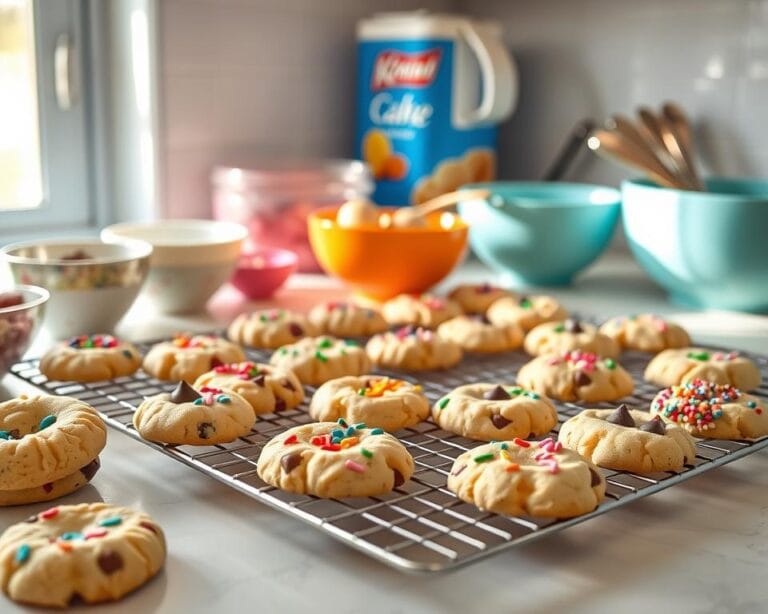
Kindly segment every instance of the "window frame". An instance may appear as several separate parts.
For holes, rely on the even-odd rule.
[[[83,228],[94,225],[97,221],[93,186],[91,128],[86,121],[91,92],[87,56],[88,47],[86,2],[82,0],[34,0],[33,4],[41,170],[43,187],[43,200],[35,207],[0,211],[0,235],[7,237],[27,232]],[[71,108],[63,110],[59,107],[55,91],[54,56],[60,34],[68,34],[72,48],[72,84],[75,94]]]

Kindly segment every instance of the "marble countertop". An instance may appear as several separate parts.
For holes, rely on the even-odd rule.
[[[768,452],[761,452],[559,533],[502,553],[459,570],[436,575],[406,575],[381,564],[302,523],[250,499],[120,433],[110,430],[101,470],[90,485],[60,502],[103,501],[146,509],[165,529],[170,552],[164,571],[152,582],[116,604],[82,611],[145,612],[325,611],[346,612],[501,612],[598,611],[765,612],[765,571],[768,565]],[[768,351],[768,318],[719,312],[703,313],[674,308],[627,257],[604,258],[571,288],[551,291],[574,310],[604,316],[648,310],[668,314],[687,326],[697,341],[749,350]],[[222,323],[245,306],[233,289],[223,288],[211,303],[211,315],[186,318],[146,318],[147,306],[136,305],[118,332],[140,340],[184,329],[205,330]],[[280,304],[301,309],[319,300],[343,296],[343,290],[332,281],[312,276],[296,276],[278,298]],[[40,504],[0,510],[0,530],[48,506]],[[465,265],[446,285],[471,277],[481,281],[490,278],[478,265]],[[5,397],[24,389],[18,379],[7,376],[0,391]],[[2,612],[22,611],[4,600],[0,605]]]

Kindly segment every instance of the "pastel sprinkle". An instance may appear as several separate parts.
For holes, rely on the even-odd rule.
[[[554,328],[555,333],[556,332],[564,332],[565,328],[564,325],[560,324]]]
[[[524,395],[534,400],[536,400],[540,399],[540,395],[534,392],[525,392]]]
[[[84,538],[83,534],[78,532],[66,532],[60,536],[60,539],[67,541],[75,540],[79,540]]]
[[[292,444],[297,443],[298,439],[296,434],[292,434],[284,440],[284,445],[288,445]]]
[[[344,466],[348,469],[357,473],[364,473],[367,467],[349,459],[345,461]]]
[[[17,563],[22,564],[26,562],[29,558],[31,554],[31,550],[30,546],[26,544],[22,544],[16,551],[14,558]]]
[[[105,536],[109,533],[103,529],[96,529],[88,532],[84,535],[84,539],[87,540],[95,538],[100,538]]]
[[[616,361],[610,358],[608,358],[604,360],[604,364],[608,369],[612,370],[616,368]]]
[[[511,462],[506,466],[505,470],[506,472],[511,473],[516,472],[520,470],[520,468],[519,464],[512,462]]]
[[[358,423],[354,425],[354,429],[358,430],[362,430],[367,428],[366,424],[364,423]]]
[[[515,386],[507,390],[507,392],[512,396],[518,396],[524,392],[524,390],[520,387]]]
[[[229,396],[225,395],[219,395],[216,400],[220,403],[224,404],[228,404],[231,402],[231,398]]]
[[[112,516],[99,521],[99,526],[106,527],[111,527],[121,525],[122,521],[121,517],[117,516]]]
[[[322,362],[326,362],[328,361],[328,357],[321,352],[320,351],[316,351],[314,355],[316,359],[320,360]]]
[[[511,456],[508,451],[504,450],[500,450],[500,456],[504,459],[509,462],[513,462],[513,460]]]
[[[40,422],[38,426],[38,430],[42,430],[50,426],[56,422],[56,416],[52,415],[46,415]]]
[[[344,434],[345,437],[351,437],[355,435],[356,428],[353,426],[349,426],[346,430]]]
[[[345,435],[345,431],[340,429],[333,429],[331,432],[331,437],[333,438],[337,438],[342,439]]]
[[[327,338],[322,340],[318,343],[317,347],[321,349],[329,349],[329,348],[333,347],[333,343],[329,338],[328,340]]]
[[[347,423],[343,418],[339,418],[336,423],[345,428],[349,425]]]
[[[473,460],[477,463],[482,463],[487,462],[494,459],[495,455],[492,453],[485,453],[487,454],[483,454],[476,456],[475,456]]]
[[[370,434],[375,435],[380,435],[384,433],[383,429],[379,428],[375,428],[370,431]]]
[[[450,401],[450,397],[444,397],[438,404],[438,408],[442,410],[443,409],[447,406]]]
[[[736,400],[742,395],[739,390],[729,385],[722,385],[702,380],[697,378],[685,384],[670,387],[661,391],[653,402],[652,408],[655,412],[663,414],[666,418],[683,426],[688,430],[707,430],[715,428],[714,420],[722,417],[722,404]]]
[[[57,516],[59,512],[59,507],[54,507],[46,510],[40,513],[41,518],[46,520],[51,519]]]
[[[531,444],[528,442],[524,440],[519,438],[514,438],[513,443],[520,447],[527,448],[529,448]]]
[[[320,446],[320,449],[326,451],[339,451],[341,450],[341,446],[337,444],[333,443],[329,444]]]
[[[0,439],[6,440],[10,440],[11,436],[9,431],[1,430],[0,431]]]
[[[65,552],[71,552],[73,549],[72,543],[59,541],[60,542],[56,542],[56,543],[60,550],[64,551]]]
[[[701,352],[689,352],[687,355],[688,358],[700,361],[705,361],[709,360],[710,356],[708,352],[703,351]]]
[[[345,449],[351,447],[358,444],[359,440],[357,437],[347,437],[342,439],[340,443],[340,448]]]
[[[373,452],[370,451],[365,448],[361,448],[360,451],[361,455],[362,455],[367,458],[372,458],[373,456]]]
[[[746,404],[748,408],[753,409],[757,407],[757,403],[753,401],[748,401]]]
[[[500,445],[500,449],[502,450],[506,450],[508,449],[508,445],[506,442],[502,442]]]

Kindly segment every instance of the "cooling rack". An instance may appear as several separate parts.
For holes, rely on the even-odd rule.
[[[569,520],[514,518],[484,512],[456,498],[446,487],[446,479],[455,457],[480,443],[449,433],[428,421],[395,433],[413,456],[417,468],[411,480],[386,495],[365,498],[325,499],[284,492],[265,483],[257,476],[256,463],[262,447],[270,438],[290,427],[311,421],[305,403],[295,409],[260,416],[250,434],[231,443],[208,446],[163,446],[142,440],[132,425],[132,413],[144,397],[172,390],[173,384],[157,380],[140,371],[134,375],[109,381],[82,384],[49,381],[39,372],[37,359],[14,364],[10,372],[51,394],[74,396],[94,406],[109,425],[253,498],[312,525],[347,544],[395,568],[406,571],[436,572],[467,564],[500,551],[557,532],[767,447],[768,437],[755,441],[699,440],[695,459],[679,473],[665,472],[644,475],[601,469],[607,484],[606,499],[594,512]],[[448,371],[405,375],[383,370],[379,372],[418,381],[432,403],[461,384],[482,381],[513,383],[516,372],[530,358],[518,351],[494,356],[467,356],[459,366]],[[647,354],[625,353],[620,362],[635,378],[636,393],[623,400],[632,406],[647,407],[658,389],[642,381],[642,372],[648,360]],[[556,402],[560,421],[552,433],[556,435],[561,423],[581,411],[580,405]],[[764,381],[768,381],[768,357],[745,353],[759,364]],[[248,350],[249,359],[268,363],[269,351]],[[768,399],[768,388],[762,386],[755,394]],[[591,404],[608,408],[616,404]]]

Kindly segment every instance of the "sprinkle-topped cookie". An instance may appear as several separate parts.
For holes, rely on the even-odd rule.
[[[747,357],[735,351],[724,351],[698,347],[685,347],[662,351],[651,360],[644,373],[645,379],[661,387],[675,386],[698,379],[719,384],[729,384],[747,392],[760,386],[761,375],[757,365]]]
[[[238,315],[228,328],[227,335],[234,342],[251,347],[266,348],[276,348],[296,341],[307,336],[313,336],[319,334],[319,328],[301,314],[281,309],[264,309]]]
[[[412,371],[435,369],[445,369],[453,366],[461,360],[463,352],[458,344],[437,334],[430,330],[420,327],[411,326],[373,336],[366,345],[366,351],[371,360],[380,367]]]
[[[105,334],[97,334],[93,335],[82,335],[70,338],[67,345],[72,348],[79,349],[106,348],[111,348],[115,347],[120,343],[118,339],[111,335]]]
[[[104,380],[129,375],[135,372],[141,364],[141,355],[133,345],[108,334],[78,335],[58,344],[45,353],[40,362],[40,370],[50,380],[87,382]]]
[[[527,353],[535,356],[577,350],[615,359],[618,357],[620,350],[618,345],[613,339],[598,331],[596,327],[586,322],[569,318],[558,322],[546,322],[537,326],[529,332],[524,341],[524,347]]]
[[[346,375],[362,375],[370,370],[370,362],[364,350],[355,341],[338,339],[330,336],[308,337],[295,343],[278,348],[272,355],[270,359],[270,365],[277,367],[292,370],[303,384],[317,386],[329,380]]]
[[[309,312],[308,319],[323,333],[340,337],[366,337],[387,330],[388,325],[382,314],[377,310],[368,307],[364,307],[348,301],[330,301],[316,306]]]
[[[462,310],[458,303],[450,299],[446,299],[427,294],[419,295],[402,294],[386,302],[382,307],[382,313],[387,322],[392,325],[405,325],[410,324],[427,328],[433,329],[443,322],[459,315]]]

